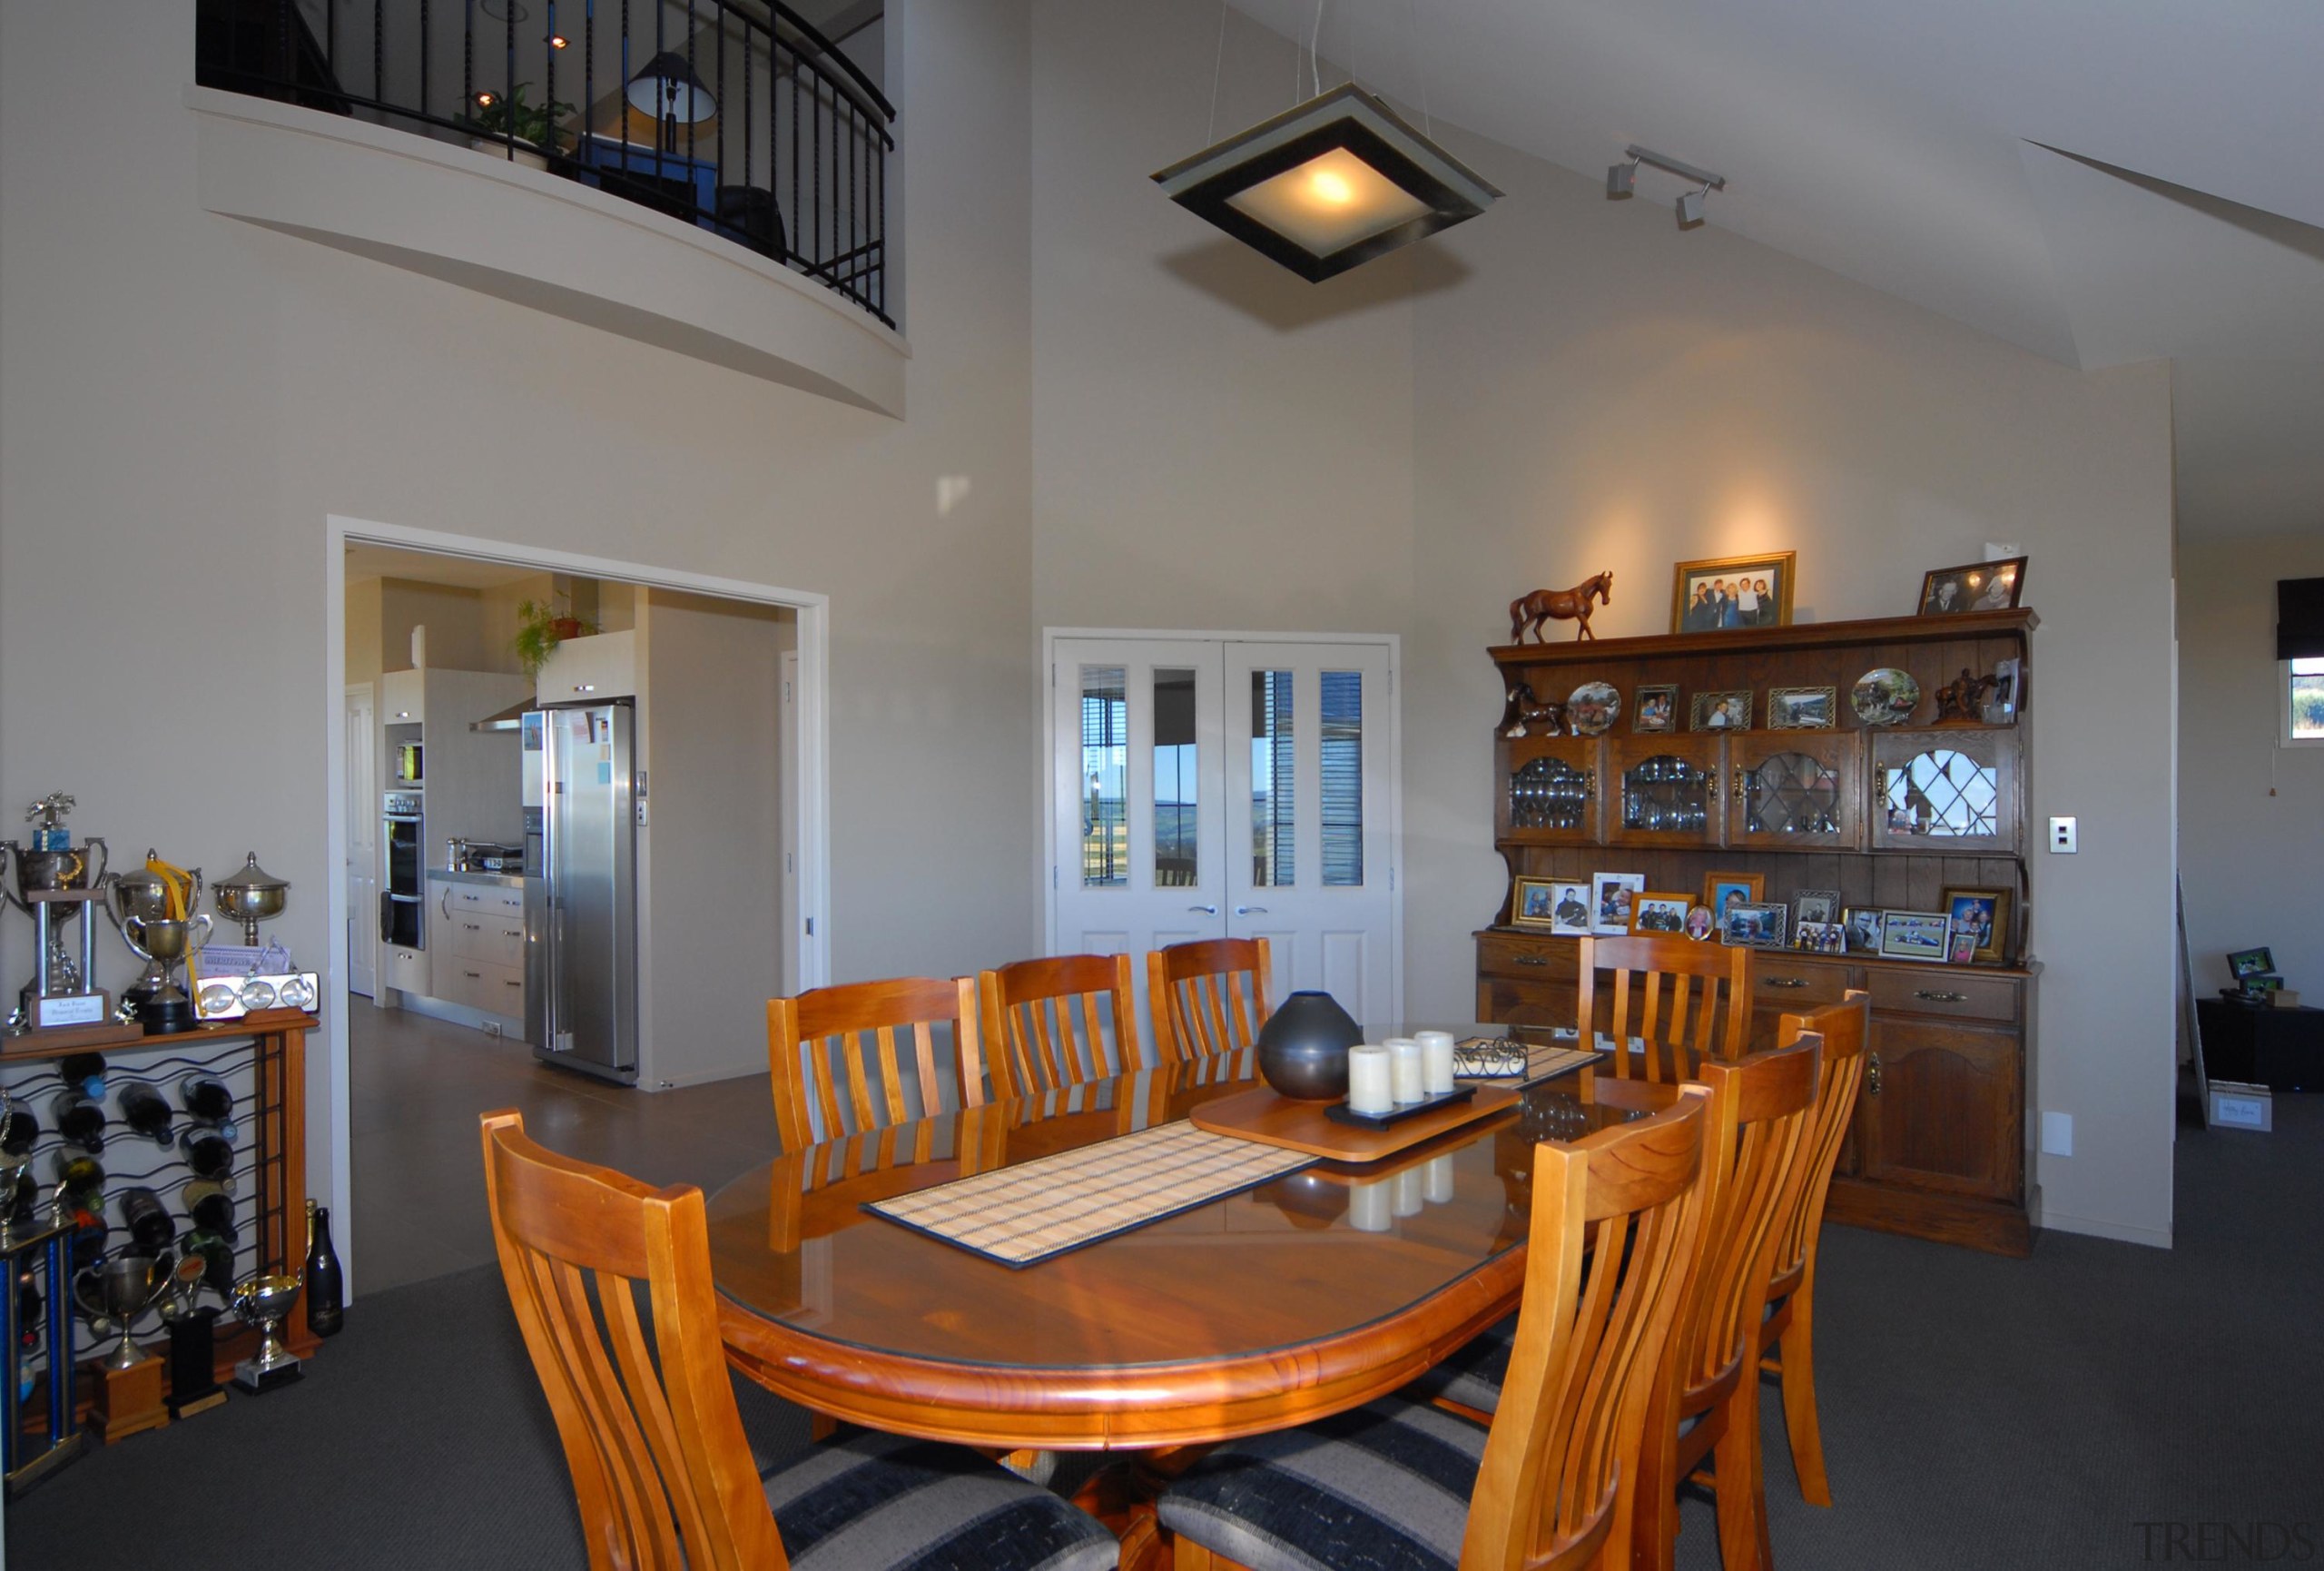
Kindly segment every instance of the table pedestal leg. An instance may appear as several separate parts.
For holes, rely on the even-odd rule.
[[[1073,1496],[1073,1503],[1115,1531],[1121,1543],[1120,1571],[1169,1571],[1170,1549],[1159,1532],[1155,1512],[1157,1497],[1178,1476],[1212,1447],[1195,1445],[1127,1454],[1094,1473]]]

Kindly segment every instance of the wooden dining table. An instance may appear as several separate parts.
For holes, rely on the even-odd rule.
[[[1572,1139],[1640,1114],[1639,1106],[1586,1095],[1572,1075],[1533,1085],[1510,1108],[1395,1156],[1362,1166],[1325,1161],[1019,1269],[886,1220],[865,1204],[1184,1119],[1200,1102],[1251,1091],[1256,1079],[1249,1052],[1129,1074],[838,1139],[785,1154],[727,1184],[708,1203],[712,1258],[729,1362],[765,1388],[815,1412],[881,1430],[1009,1451],[1049,1448],[1126,1453],[1076,1497],[1125,1535],[1125,1566],[1151,1551],[1150,1494],[1171,1471],[1171,1453],[1345,1410],[1403,1386],[1515,1307],[1522,1280],[1535,1141]]]

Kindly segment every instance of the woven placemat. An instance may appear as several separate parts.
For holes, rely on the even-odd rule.
[[[1029,1266],[1252,1187],[1311,1164],[1308,1155],[1207,1131],[1181,1121],[866,1205],[863,1210],[1015,1269]]]
[[[1480,1085],[1528,1086],[1581,1067],[1597,1060],[1601,1052],[1568,1044],[1510,1043],[1507,1039],[1467,1038],[1457,1044],[1457,1050],[1506,1044],[1523,1048],[1527,1054],[1523,1069],[1516,1073],[1487,1074],[1459,1070],[1456,1058],[1456,1080]]]

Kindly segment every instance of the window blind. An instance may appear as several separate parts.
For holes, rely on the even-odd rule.
[[[2324,657],[2324,578],[2280,580],[2278,584],[2277,657],[2280,660]]]

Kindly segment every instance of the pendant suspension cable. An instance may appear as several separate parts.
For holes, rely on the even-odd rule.
[[[1426,73],[1420,51],[1415,16],[1417,0],[1408,0],[1405,7],[1407,35],[1412,54],[1413,65],[1417,83],[1421,105],[1423,114],[1423,134],[1433,137],[1433,125],[1429,114],[1426,84]]]
[[[1326,0],[1317,0],[1315,17],[1311,35],[1309,53],[1310,68],[1314,96],[1320,96],[1322,92],[1320,75],[1320,36]]]
[[[1221,78],[1223,74],[1223,54],[1227,24],[1228,0],[1221,0],[1221,12],[1216,51],[1215,58],[1213,92],[1211,96],[1209,120],[1204,145],[1208,146],[1216,143],[1216,118]]]

